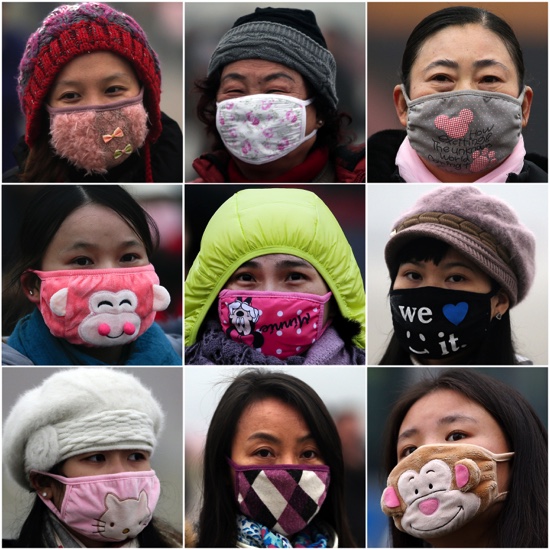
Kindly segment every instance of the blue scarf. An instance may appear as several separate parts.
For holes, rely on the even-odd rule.
[[[308,525],[304,530],[288,538],[276,532],[270,530],[262,524],[258,523],[239,513],[237,517],[237,523],[238,529],[237,540],[249,546],[260,548],[327,548],[329,543],[329,536],[321,529],[313,524]]]
[[[105,363],[87,354],[83,349],[72,344],[63,339],[54,337],[50,332],[39,311],[35,309],[33,313],[19,320],[7,343],[13,348],[28,358],[36,365],[105,365]],[[129,346],[129,353],[123,364],[128,365],[182,365],[182,359],[174,350],[162,329],[155,322],[151,327]]]

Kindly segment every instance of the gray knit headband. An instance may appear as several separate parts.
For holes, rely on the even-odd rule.
[[[331,52],[306,35],[291,27],[273,22],[262,21],[248,23],[232,28],[222,37],[211,58],[207,73],[208,76],[232,62],[244,59],[262,59],[282,64],[298,72],[309,81],[315,89],[317,94],[327,98],[331,106],[336,109],[338,101],[336,90],[336,62]]]

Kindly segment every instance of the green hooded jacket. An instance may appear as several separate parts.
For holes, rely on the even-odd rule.
[[[195,344],[201,326],[209,310],[230,277],[243,263],[259,256],[270,254],[288,254],[304,259],[314,266],[331,290],[343,317],[356,321],[361,325],[361,332],[352,339],[357,347],[365,349],[365,291],[360,271],[351,248],[336,218],[320,198],[310,191],[291,188],[249,189],[238,192],[220,206],[209,222],[203,234],[200,250],[188,274],[185,284],[185,346]]]

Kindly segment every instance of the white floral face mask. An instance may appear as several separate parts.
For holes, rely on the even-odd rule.
[[[316,134],[316,129],[306,136],[306,108],[314,99],[302,100],[289,96],[274,94],[256,94],[222,101],[217,103],[216,126],[224,144],[232,155],[247,163],[259,165],[274,161],[285,156]]]

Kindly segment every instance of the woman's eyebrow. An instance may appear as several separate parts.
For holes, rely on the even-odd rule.
[[[304,260],[298,260],[300,259],[292,260],[287,259],[276,262],[276,268],[294,268],[299,267],[309,269],[315,269],[310,263]]]
[[[456,69],[460,68],[458,62],[452,60],[446,59],[440,59],[434,61],[429,64],[428,65],[423,71],[425,73],[434,68],[440,67],[444,67],[449,68]]]
[[[486,67],[497,66],[508,72],[509,71],[508,67],[501,62],[497,61],[493,59],[482,59],[484,60],[479,60],[474,62],[473,65],[474,68],[484,68]]]
[[[479,424],[478,420],[473,417],[459,413],[453,413],[438,419],[437,423],[440,425],[447,425],[452,424],[458,421],[464,421]],[[398,437],[398,441],[417,435],[419,432],[419,428],[413,427],[402,432]]]

